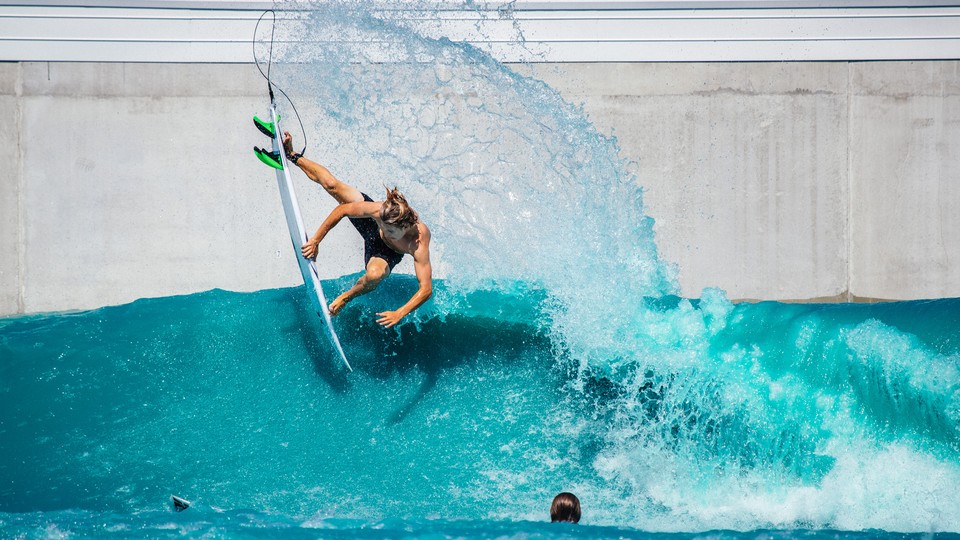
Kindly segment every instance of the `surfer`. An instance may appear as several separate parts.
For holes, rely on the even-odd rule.
[[[339,203],[327,217],[316,232],[301,248],[304,257],[313,259],[317,256],[319,242],[346,216],[364,239],[365,272],[353,287],[344,292],[329,305],[330,315],[337,315],[349,301],[374,290],[387,277],[406,253],[413,257],[415,274],[419,284],[418,290],[404,305],[393,311],[379,312],[377,322],[387,328],[394,326],[404,317],[418,308],[432,296],[432,270],[429,251],[430,231],[396,188],[387,190],[385,201],[376,201],[356,188],[339,180],[324,166],[294,152],[290,132],[284,132],[283,145],[288,160],[300,168],[309,179],[319,184]]]

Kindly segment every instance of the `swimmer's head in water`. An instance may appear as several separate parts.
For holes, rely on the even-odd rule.
[[[563,522],[578,523],[581,516],[580,502],[576,496],[568,492],[562,492],[555,497],[552,504],[550,513],[552,522]]]

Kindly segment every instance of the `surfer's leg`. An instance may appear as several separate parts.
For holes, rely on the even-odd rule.
[[[338,203],[361,202],[365,199],[358,189],[337,179],[326,167],[302,156],[297,158],[296,164],[306,175],[309,179],[321,185]],[[283,142],[284,148],[288,157],[293,153],[292,138],[289,132],[285,132]]]
[[[331,303],[329,308],[332,315],[336,315],[348,302],[357,297],[368,293],[374,290],[384,279],[390,275],[391,270],[386,260],[379,257],[371,257],[367,264],[365,273],[356,283],[352,288],[344,292]]]

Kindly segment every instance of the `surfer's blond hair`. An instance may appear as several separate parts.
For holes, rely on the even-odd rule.
[[[383,223],[405,229],[411,227],[419,222],[419,215],[409,205],[405,198],[396,187],[392,189],[387,188],[386,193],[386,200],[382,203],[380,211],[380,217]]]

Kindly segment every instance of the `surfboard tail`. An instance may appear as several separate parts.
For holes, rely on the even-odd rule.
[[[268,137],[272,139],[276,137],[276,127],[274,121],[269,121],[269,122],[262,120],[258,117],[254,115],[253,121],[258,130],[262,133]]]
[[[283,169],[283,163],[278,152],[270,151],[254,146],[254,153],[259,160],[265,164],[275,169]]]

